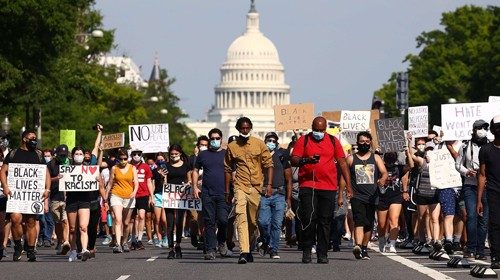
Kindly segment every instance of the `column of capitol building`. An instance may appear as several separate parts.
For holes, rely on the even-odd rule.
[[[210,129],[216,127],[222,130],[225,140],[232,135],[238,135],[235,125],[238,118],[242,116],[249,117],[253,123],[252,136],[263,138],[267,132],[275,130],[273,106],[290,104],[290,87],[285,82],[284,68],[279,59],[278,51],[272,42],[259,31],[259,16],[253,4],[247,15],[247,23],[245,32],[232,43],[227,52],[227,57],[220,70],[221,75],[220,82],[215,88],[215,96],[214,103],[210,109],[204,121],[193,122],[189,121],[185,124],[196,132],[197,136],[206,135]],[[292,132],[279,133],[280,143],[285,144],[291,140]]]

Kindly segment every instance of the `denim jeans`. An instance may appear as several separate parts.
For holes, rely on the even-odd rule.
[[[47,241],[51,241],[53,230],[54,232],[54,223],[52,215],[49,210],[49,212],[48,213],[40,215],[40,228],[39,239],[42,240]]]
[[[464,185],[462,190],[463,192],[467,215],[466,225],[467,233],[467,247],[470,252],[476,254],[484,254],[486,235],[487,237],[488,215],[489,210],[487,200],[487,190],[484,191],[482,199],[484,216],[479,216],[476,211],[477,197],[477,186],[471,185]]]
[[[344,235],[346,231],[345,228],[345,215],[338,215],[340,216],[333,217],[331,225],[330,240],[331,244],[333,245],[340,246],[341,244],[342,235]]]
[[[286,208],[285,195],[277,193],[269,197],[263,197],[261,198],[258,222],[261,230],[261,234],[260,236],[263,243],[269,245],[273,252],[277,252],[278,250],[279,243],[282,225]]]
[[[202,200],[202,213],[205,224],[205,229],[204,233],[205,237],[206,251],[209,252],[216,252],[217,246],[226,242],[228,220],[229,208],[228,204],[227,204],[223,195],[215,196],[208,195],[206,192],[202,192],[201,198]]]

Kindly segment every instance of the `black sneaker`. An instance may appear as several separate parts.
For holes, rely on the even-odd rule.
[[[142,242],[143,241],[138,241],[136,245],[136,249],[139,250],[144,250],[145,248]]]
[[[471,252],[467,250],[467,252],[466,250],[463,254],[463,258],[467,259],[471,259],[474,258],[473,252],[472,254]]]
[[[22,245],[14,245],[13,261],[16,262],[21,260],[22,253],[23,249],[22,251]]]
[[[167,258],[168,259],[175,259],[176,255],[174,251],[172,250],[170,251],[169,252]]]
[[[307,249],[303,251],[302,259],[302,263],[311,263],[312,261],[311,252],[310,248],[308,251]]]
[[[317,262],[319,264],[328,264],[329,262],[328,258],[326,257],[318,257]]]
[[[259,242],[257,245],[258,254],[261,256],[264,256],[268,253],[269,247],[268,245],[262,242]]]
[[[353,253],[356,259],[362,259],[362,251],[360,246],[359,245],[355,245],[353,249]]]
[[[80,259],[83,261],[87,261],[90,257],[90,251],[86,250],[84,250],[81,254],[82,258]]]
[[[251,253],[247,253],[247,261],[253,263],[254,262],[254,258],[252,253],[250,252]]]
[[[452,249],[454,252],[461,251],[463,250],[459,242],[453,242],[452,245]]]
[[[341,250],[339,245],[337,244],[333,244],[332,247],[332,251],[335,252],[340,252]]]
[[[37,259],[35,250],[32,249],[28,249],[27,252],[27,257],[29,262],[35,262]]]
[[[182,251],[180,246],[175,246],[175,258],[180,259],[182,259]]]
[[[367,250],[362,250],[361,255],[363,260],[370,260],[370,258],[367,252]]]
[[[438,252],[439,250],[440,252],[443,247],[440,241],[435,241],[437,242],[434,242],[433,246],[433,250],[437,252]]]
[[[448,241],[445,241],[444,245],[444,249],[448,255],[453,255],[454,251],[453,253],[453,246],[452,242],[447,240]]]
[[[280,259],[280,257],[278,253],[276,252],[270,252],[270,258],[273,259]]]
[[[241,253],[239,258],[238,260],[238,264],[246,264],[248,262],[247,257],[247,253]]]
[[[137,250],[138,246],[136,241],[132,241],[130,246],[130,250]]]
[[[491,261],[491,268],[494,269],[500,269],[500,259],[499,259],[495,257],[493,257]]]

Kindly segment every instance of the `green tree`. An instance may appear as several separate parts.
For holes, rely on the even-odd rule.
[[[487,7],[463,6],[452,12],[443,13],[441,23],[443,30],[435,30],[423,33],[417,37],[417,48],[421,50],[417,55],[409,54],[405,60],[409,62],[409,98],[410,106],[429,105],[431,124],[440,124],[440,114],[441,104],[447,104],[449,98],[454,98],[459,102],[486,102],[489,95],[497,95],[500,90],[500,7]],[[385,100],[386,110],[394,115],[397,111],[395,107],[395,76],[393,72],[389,81],[374,93],[378,98]]]

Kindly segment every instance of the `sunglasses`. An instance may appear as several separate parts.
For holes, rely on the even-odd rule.
[[[140,153],[134,152],[136,153],[131,153],[131,157],[132,156],[138,155],[141,156],[141,153]]]
[[[128,161],[128,158],[119,158],[120,161]]]

